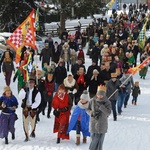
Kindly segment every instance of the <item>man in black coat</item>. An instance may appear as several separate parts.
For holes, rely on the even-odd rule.
[[[45,43],[45,47],[46,48],[42,49],[40,56],[39,60],[40,58],[40,62],[42,59],[42,69],[44,67],[44,63],[48,63],[46,64],[49,65],[51,60],[53,59],[53,55],[52,51],[49,47],[49,43]]]
[[[59,60],[61,52],[61,49],[60,49],[57,41],[56,40],[52,48],[53,57],[53,61],[57,64]]]
[[[83,60],[82,59],[78,59],[78,62],[76,64],[72,65],[71,70],[73,76],[77,74],[77,70],[78,71],[80,67],[83,68],[84,68],[84,72],[86,72],[85,66],[83,64]]]
[[[100,68],[97,64],[97,61],[93,59],[92,61],[92,65],[89,66],[87,70],[87,74],[88,78],[91,78],[93,74],[93,70],[95,69],[99,72],[100,72]]]
[[[110,68],[110,63],[106,62],[105,65],[105,69],[101,71],[99,76],[100,78],[100,83],[104,85],[111,79],[111,75],[112,71]]]
[[[75,41],[73,40],[75,39],[71,39],[71,42],[70,40],[69,45],[70,49],[74,49],[77,53],[77,45]]]
[[[62,84],[64,80],[67,76],[67,71],[65,67],[64,68],[64,64],[61,60],[58,64],[58,65],[55,69],[54,75],[55,81],[55,91],[57,91],[60,84]]]
[[[45,115],[43,109],[44,111],[44,107],[46,102],[44,98],[45,86],[45,80],[41,78],[42,76],[42,70],[37,70],[36,75],[38,83],[37,81],[36,86],[39,91],[41,95],[41,102],[37,110],[37,113],[36,122],[39,121],[40,121],[39,114],[42,112],[43,115]]]

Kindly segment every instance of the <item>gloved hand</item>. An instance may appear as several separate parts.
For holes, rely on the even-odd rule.
[[[74,94],[78,92],[77,91],[75,88],[72,93]]]
[[[3,107],[1,108],[6,108],[6,105],[3,101],[1,106]]]
[[[3,72],[4,76],[6,76],[6,72]]]

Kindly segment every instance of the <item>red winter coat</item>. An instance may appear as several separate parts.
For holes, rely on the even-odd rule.
[[[67,134],[68,124],[69,124],[70,110],[72,106],[72,101],[67,93],[65,95],[62,101],[58,96],[58,93],[56,93],[53,99],[52,103],[52,107],[55,109],[62,109],[66,107],[70,108],[69,109],[68,111],[64,112],[60,112],[60,114],[58,118],[56,117],[55,116],[54,127],[53,131],[54,133],[58,132],[58,138],[69,139],[69,134]]]
[[[79,48],[78,59],[82,59],[84,63],[85,61],[84,52],[81,48],[80,50]]]

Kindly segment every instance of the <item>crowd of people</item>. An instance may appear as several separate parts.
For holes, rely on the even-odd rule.
[[[87,27],[86,30],[81,31],[79,26],[75,34],[76,35],[69,35],[66,29],[62,32],[60,44],[57,40],[55,43],[50,35],[45,41],[45,47],[41,52],[39,59],[41,63],[41,70],[34,65],[30,74],[29,81],[27,78],[27,70],[24,70],[24,65],[28,63],[28,59],[30,55],[33,63],[35,62],[34,57],[34,49],[23,47],[22,50],[20,64],[16,72],[13,62],[15,57],[8,46],[2,57],[0,62],[6,83],[6,87],[4,87],[4,92],[0,98],[0,108],[2,111],[0,117],[0,138],[5,138],[5,143],[8,144],[8,132],[12,132],[12,139],[15,139],[15,132],[14,125],[17,118],[15,111],[18,106],[17,100],[10,88],[12,72],[14,72],[13,82],[18,81],[18,96],[22,101],[23,124],[25,135],[25,139],[26,143],[30,137],[35,137],[36,124],[40,122],[40,113],[45,116],[46,108],[48,106],[47,118],[50,118],[52,108],[54,109],[53,113],[55,117],[53,133],[58,133],[57,138],[57,143],[60,143],[60,139],[69,139],[69,132],[72,130],[76,130],[76,144],[80,145],[80,131],[83,135],[83,143],[86,143],[86,137],[91,136],[90,150],[102,150],[103,141],[108,127],[108,117],[110,114],[112,108],[113,120],[117,122],[117,116],[123,114],[122,107],[126,108],[131,94],[133,97],[132,102],[133,106],[137,104],[137,98],[140,93],[139,81],[133,81],[133,77],[129,74],[128,69],[137,66],[137,62],[138,54],[140,54],[140,63],[150,56],[150,48],[149,39],[146,40],[144,49],[141,48],[138,42],[138,36],[146,20],[150,15],[146,13],[145,9],[136,10],[133,6],[128,13],[125,10],[122,14],[117,14],[117,11],[113,11],[108,21],[102,18]],[[148,65],[139,71],[140,78],[145,79],[148,69]],[[87,67],[86,62],[85,55],[88,55],[91,60],[91,65]],[[31,124],[31,134],[29,135],[28,126],[29,120]],[[77,105],[74,109],[70,120],[70,114],[73,105]],[[150,22],[149,20],[147,23],[147,29],[149,28]]]

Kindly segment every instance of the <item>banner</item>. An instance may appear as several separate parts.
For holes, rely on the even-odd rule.
[[[33,48],[33,49],[37,49],[35,43],[36,45],[36,34],[35,30],[36,32],[35,25],[35,14],[33,9],[29,16],[25,19],[23,23],[18,26],[17,28],[12,34],[6,42],[8,44],[16,51],[16,63],[18,63],[20,61],[21,51],[24,46],[29,46]]]
[[[35,23],[36,31],[39,31],[40,30],[39,19],[39,8],[37,8],[35,20]]]
[[[32,59],[32,55],[31,53],[28,57],[28,61],[27,64],[26,64],[23,66],[21,67],[25,70],[24,79],[26,82],[28,81],[30,77],[30,73],[31,73],[33,68]]]
[[[139,47],[143,50],[145,45],[146,39],[146,34],[145,36],[146,32],[146,28],[148,20],[148,18],[146,18],[146,20],[143,26],[141,31],[140,32],[138,37],[139,43]]]
[[[129,73],[133,75],[137,73],[138,71],[142,69],[146,66],[149,65],[150,61],[150,55],[148,58],[144,60],[141,64],[135,67],[129,69],[128,72]]]
[[[118,0],[112,0],[108,3],[107,7],[110,9],[114,9],[118,10],[119,8],[119,4]]]

